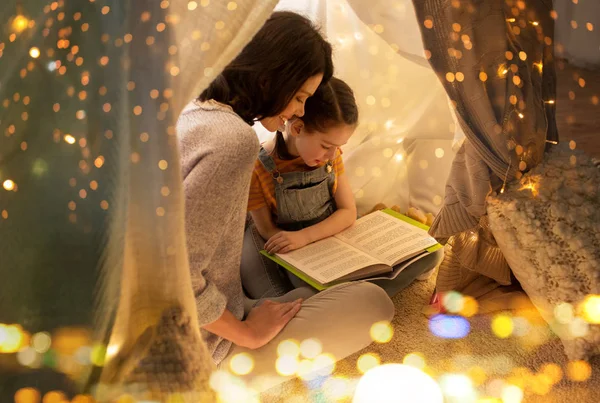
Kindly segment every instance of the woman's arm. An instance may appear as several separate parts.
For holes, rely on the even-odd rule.
[[[252,349],[262,347],[275,337],[283,328],[296,314],[301,308],[302,298],[294,301],[286,303],[280,303],[268,300],[258,307],[251,310],[246,320],[242,321],[238,320],[229,310],[225,310],[221,316],[214,322],[204,325],[203,328],[240,346]]]

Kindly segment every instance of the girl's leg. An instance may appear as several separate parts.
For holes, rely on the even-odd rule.
[[[442,248],[418,260],[407,267],[394,279],[390,280],[373,280],[371,282],[383,288],[390,297],[393,297],[422,275],[436,268],[440,264],[443,259],[444,253]]]
[[[294,288],[290,282],[286,274],[279,267],[276,263],[260,254],[260,252],[264,247],[265,241],[258,232],[255,225],[251,224],[245,231],[240,269],[242,284],[247,296],[254,299],[277,297],[282,296]]]
[[[251,373],[243,377],[255,391],[262,392],[292,378],[292,376],[284,376],[277,373],[275,366],[278,356],[277,348],[282,341],[292,339],[299,343],[309,338],[318,340],[322,348],[322,353],[330,354],[338,361],[368,346],[372,342],[370,331],[373,324],[382,321],[391,321],[394,313],[394,306],[387,294],[379,287],[367,282],[352,282],[339,285],[321,292],[304,301],[299,312],[287,325],[279,335],[266,345],[256,350],[250,350],[235,345],[228,355],[219,366],[220,369],[229,369],[229,361],[237,354],[244,352],[250,354],[254,361],[254,368]],[[313,291],[307,288],[298,288],[280,298],[274,299],[281,302],[293,300],[310,295]]]

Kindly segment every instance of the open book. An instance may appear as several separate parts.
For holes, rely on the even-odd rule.
[[[313,243],[288,253],[271,255],[264,250],[260,252],[317,289],[321,290],[338,283],[360,279],[393,278],[409,264],[442,247],[427,232],[428,227],[390,209],[369,214],[357,220],[352,226],[336,235]]]

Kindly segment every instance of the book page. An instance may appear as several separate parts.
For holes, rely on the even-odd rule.
[[[392,266],[437,243],[435,239],[428,235],[426,231],[381,211],[377,211],[363,217],[356,221],[354,225],[338,234],[337,238],[356,247],[387,264]]]
[[[326,284],[355,271],[371,265],[381,264],[381,262],[360,250],[353,247],[333,237],[330,237],[316,242],[294,251],[284,254],[277,254],[277,256],[308,275],[322,284]]]

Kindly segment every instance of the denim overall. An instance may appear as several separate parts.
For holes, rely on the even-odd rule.
[[[316,224],[326,219],[336,210],[336,206],[333,193],[333,187],[336,177],[330,160],[323,166],[307,172],[301,172],[279,173],[274,160],[262,146],[258,158],[265,168],[272,176],[274,181],[277,212],[277,227],[287,231],[296,231]]]
[[[259,155],[259,160],[271,175],[274,182],[277,211],[277,227],[287,231],[297,231],[321,222],[331,215],[336,209],[333,191],[335,176],[331,161],[323,166],[307,172],[301,172],[279,173],[274,160],[265,149],[261,148]],[[242,254],[241,271],[242,282],[247,296],[256,299],[281,296],[295,288],[306,286],[304,282],[280,267],[274,262],[260,254],[260,250],[264,249],[265,240],[260,235],[252,223],[246,230]]]

